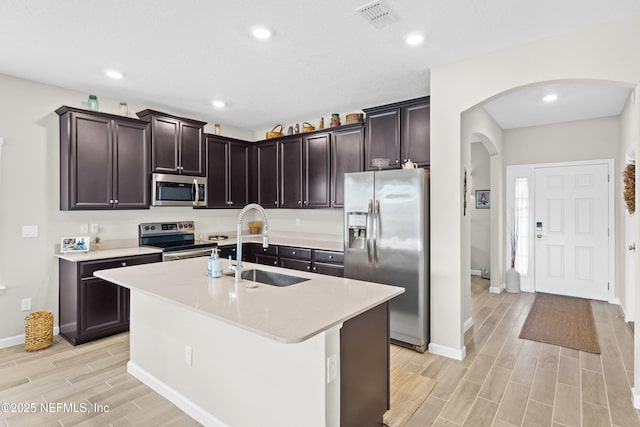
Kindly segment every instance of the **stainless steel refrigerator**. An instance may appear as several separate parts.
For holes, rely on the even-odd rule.
[[[424,169],[403,169],[374,172],[345,173],[344,231],[345,277],[404,287],[406,292],[390,301],[390,332],[392,341],[424,353],[429,342],[429,171]]]

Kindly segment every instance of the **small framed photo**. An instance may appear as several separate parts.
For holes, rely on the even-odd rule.
[[[476,202],[476,208],[479,209],[489,209],[491,204],[490,194],[490,190],[476,190],[475,194]]]
[[[90,243],[89,236],[83,236],[79,237],[62,237],[61,242],[60,251],[64,253],[75,252],[85,252],[89,251]]]

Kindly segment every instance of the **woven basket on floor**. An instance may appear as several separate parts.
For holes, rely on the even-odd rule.
[[[25,331],[25,347],[26,351],[38,351],[46,348],[52,345],[53,341],[53,313],[46,311],[38,311],[28,315],[26,318]]]

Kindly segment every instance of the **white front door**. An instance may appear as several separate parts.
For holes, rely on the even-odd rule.
[[[608,300],[609,228],[608,208],[609,204],[608,186],[608,165],[604,164],[593,165],[535,168],[535,220],[534,224],[535,248],[535,291],[601,300]]]

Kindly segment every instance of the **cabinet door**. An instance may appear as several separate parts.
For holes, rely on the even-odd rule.
[[[257,166],[258,170],[257,183],[258,203],[266,208],[274,208],[279,206],[278,181],[279,151],[279,145],[277,141],[260,144],[256,147]]]
[[[112,149],[111,138],[111,119],[88,114],[72,113],[70,155],[69,165],[70,169],[69,184],[70,188],[69,209],[107,209],[112,207],[113,181]]]
[[[230,142],[228,146],[229,160],[229,172],[228,176],[229,182],[229,206],[235,208],[243,208],[248,202],[248,171],[249,147],[243,143]]]
[[[279,263],[281,268],[285,268],[302,271],[311,271],[311,261],[296,259],[283,258],[279,258]]]
[[[180,121],[176,119],[153,116],[151,120],[152,144],[152,171],[162,173],[179,173],[179,143]]]
[[[113,127],[113,148],[114,152],[113,181],[114,192],[113,196],[115,208],[126,209],[149,209],[149,125],[145,123],[139,123],[115,120]]]
[[[353,129],[349,129],[332,133],[331,146],[331,207],[344,207],[344,173],[359,172],[363,171],[364,149],[364,129],[361,127]]]
[[[330,207],[330,134],[319,134],[313,136],[304,138],[303,146],[304,150],[303,157],[303,207],[315,208]]]
[[[281,173],[280,180],[280,207],[289,208],[302,208],[302,138],[297,138],[286,139],[280,141],[280,169]]]
[[[400,108],[395,108],[378,112],[368,113],[366,121],[366,148],[365,152],[366,156],[366,170],[377,170],[377,167],[372,165],[372,158],[382,158],[389,159],[389,168],[396,168],[400,167]]]
[[[81,279],[80,288],[80,335],[88,335],[105,331],[105,330],[121,328],[125,325],[124,299],[123,288],[114,284],[98,278]]]
[[[180,173],[188,175],[205,176],[205,146],[202,127],[197,125],[186,122],[181,122],[180,129]]]
[[[401,111],[402,127],[401,141],[402,153],[402,161],[403,163],[410,159],[412,162],[416,163],[420,166],[426,166],[430,164],[430,108],[429,104],[420,104],[403,107]]]
[[[207,206],[213,208],[224,208],[228,207],[228,186],[227,182],[228,170],[227,156],[228,146],[227,142],[221,139],[213,137],[207,137]]]

